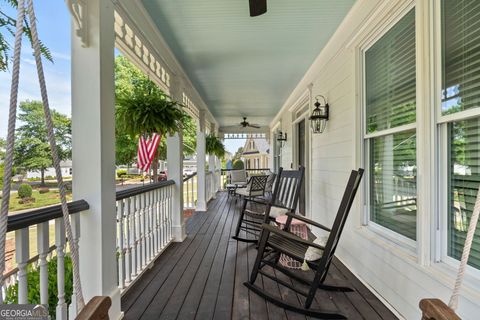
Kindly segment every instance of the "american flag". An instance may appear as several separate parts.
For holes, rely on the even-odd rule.
[[[137,167],[142,170],[148,171],[150,167],[162,136],[158,134],[154,133],[151,137],[144,138],[146,137],[144,135],[140,135],[137,153]]]

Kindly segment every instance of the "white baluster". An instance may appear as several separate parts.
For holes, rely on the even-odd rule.
[[[55,219],[55,242],[57,254],[57,279],[58,301],[56,309],[56,319],[62,320],[67,318],[67,307],[65,299],[65,270],[64,266],[65,246],[65,231],[64,224],[62,219]]]
[[[138,246],[137,237],[137,225],[136,220],[137,214],[136,201],[136,197],[134,196],[131,198],[129,198],[130,202],[130,214],[131,218],[130,235],[132,252],[131,257],[131,270],[132,280],[134,279],[137,274],[137,264],[138,258],[137,260],[138,255],[137,244]]]
[[[29,259],[29,231],[28,227],[21,229],[15,231],[15,243],[16,259],[18,270],[18,304],[28,304],[28,294],[27,271],[27,263]]]
[[[168,241],[169,243],[172,239],[172,198],[173,186],[169,186],[167,189],[168,195],[167,209],[168,221],[168,227],[167,231],[168,235]]]
[[[117,203],[117,231],[118,263],[118,276],[119,286],[122,290],[125,286],[124,279],[124,229],[123,225],[124,211],[124,200],[118,200]]]
[[[152,260],[152,244],[151,223],[151,217],[152,213],[151,198],[151,191],[150,191],[146,193],[147,203],[148,204],[147,209],[146,223],[147,237],[147,257],[146,255],[147,264],[151,262]]]
[[[78,249],[79,245],[80,235],[80,215],[78,214],[72,214],[74,215],[70,215],[70,219],[72,230],[72,235],[73,239],[68,241],[70,241],[70,245],[71,247],[74,243]],[[71,303],[68,309],[69,319],[75,319],[78,314],[77,292],[75,287],[73,286],[71,301]]]
[[[153,190],[149,192],[149,204],[150,202],[149,209],[150,207],[149,214],[149,225],[150,245],[150,261],[154,261],[153,260],[156,254],[155,250],[155,246],[154,225],[153,226],[154,219],[154,190]]]
[[[141,271],[145,267],[147,262],[146,255],[147,240],[146,237],[146,218],[147,210],[146,197],[146,193],[142,193],[144,194],[140,194],[140,198],[141,220],[140,227],[141,225],[141,241],[142,255],[141,253],[142,261],[142,265],[141,263],[142,268]]]
[[[125,267],[126,282],[127,284],[131,282],[131,273],[133,269],[131,268],[132,264],[131,250],[132,246],[131,241],[131,230],[130,226],[131,212],[131,199],[127,197],[126,202],[126,212],[125,225],[126,223],[125,229],[126,241],[125,262],[126,262]]]
[[[150,222],[150,201],[149,196],[150,192],[145,192],[144,196],[145,200],[145,219],[144,217],[145,223],[145,228],[144,226],[145,232],[145,238],[146,256],[145,254],[146,265],[148,265],[150,261],[151,256],[150,251],[151,247]]]
[[[156,189],[152,191],[152,222],[153,242],[153,248],[154,256],[155,258],[159,251],[158,246],[157,222],[157,212],[158,212],[156,204],[157,196],[157,189]]]
[[[40,304],[48,304],[48,273],[47,258],[49,251],[49,222],[45,222],[37,225],[37,245],[39,257],[38,264],[40,276]]]
[[[165,222],[164,200],[164,188],[163,188],[159,190],[160,194],[160,200],[159,204],[160,212],[160,225],[161,243],[161,248],[163,249],[165,245],[165,234],[164,230]]]
[[[137,268],[136,273],[138,276],[141,272],[142,268],[142,248],[141,227],[141,204],[140,199],[141,197],[137,195],[138,196],[134,196],[135,211],[136,221],[135,227],[136,241],[136,252],[137,256],[136,265]]]

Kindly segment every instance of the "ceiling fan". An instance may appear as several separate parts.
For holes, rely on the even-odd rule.
[[[244,128],[250,127],[253,128],[257,128],[257,129],[261,127],[257,124],[251,124],[245,120],[247,120],[247,117],[243,117],[243,121],[241,123],[240,121],[240,126]]]
[[[267,12],[267,0],[249,0],[250,14],[251,17],[253,17],[261,15]]]

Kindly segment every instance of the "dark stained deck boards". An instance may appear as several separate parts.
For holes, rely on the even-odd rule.
[[[153,265],[122,297],[122,309],[127,320],[140,319],[244,319],[305,320],[310,318],[278,307],[266,301],[247,289],[243,284],[248,278],[257,253],[254,245],[235,241],[231,238],[238,220],[238,213],[241,203],[235,204],[235,199],[227,199],[226,193],[219,193],[217,199],[210,202],[208,212],[196,212],[186,223],[188,236],[183,243],[172,243],[160,256]],[[387,308],[339,261],[336,259],[326,283],[348,285],[357,291],[350,293],[337,293],[318,291],[313,305],[329,310],[347,315],[349,319],[396,319],[393,313]],[[305,298],[260,274],[256,283],[287,301],[297,303]],[[276,275],[283,280],[291,281],[277,270]]]

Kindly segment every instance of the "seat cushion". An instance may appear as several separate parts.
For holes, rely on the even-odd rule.
[[[270,217],[276,218],[280,216],[285,215],[289,212],[288,210],[283,208],[275,207],[272,206],[270,212]]]
[[[323,254],[323,250],[313,247],[308,247],[308,248],[305,253],[304,259],[307,261],[313,261],[317,260],[321,258]],[[319,237],[312,242],[314,243],[324,247],[326,245],[328,238],[327,236],[321,236],[323,237]]]

